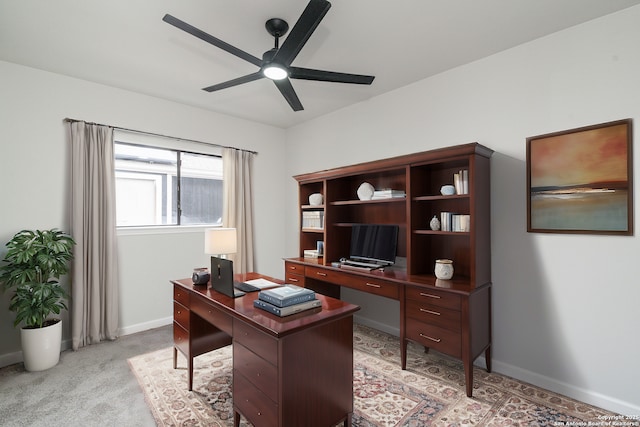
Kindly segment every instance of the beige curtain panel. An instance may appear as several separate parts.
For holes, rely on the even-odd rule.
[[[71,146],[71,210],[70,214],[71,234],[76,242],[71,272],[71,322],[72,346],[74,350],[84,346],[106,340],[117,339],[118,323],[118,273],[115,202],[115,181],[113,131],[111,127],[77,121],[67,121]]]
[[[236,228],[237,232],[237,252],[228,256],[234,263],[234,273],[243,273],[255,271],[254,266],[254,241],[253,208],[252,171],[254,153],[230,148],[224,148],[222,153],[223,165],[223,227]]]

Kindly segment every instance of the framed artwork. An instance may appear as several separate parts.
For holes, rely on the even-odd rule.
[[[632,147],[632,119],[616,121],[527,138],[527,232],[633,235]]]

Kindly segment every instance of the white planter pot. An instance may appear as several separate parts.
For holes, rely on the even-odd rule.
[[[24,363],[26,371],[40,371],[48,369],[56,365],[59,361],[61,348],[62,330],[62,322],[61,320],[56,323],[47,327],[31,329],[21,328],[21,340]]]

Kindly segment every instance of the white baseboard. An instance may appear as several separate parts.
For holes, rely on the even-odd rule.
[[[585,389],[566,383],[493,359],[492,362],[492,371],[498,373],[520,380],[545,389],[577,400],[607,410],[623,415],[636,416],[640,414],[640,406],[610,396],[604,395],[595,391]],[[371,319],[354,315],[354,321],[361,324],[390,334],[396,336],[400,335],[399,329],[376,321]],[[486,362],[484,356],[480,356],[475,360],[474,365],[486,370]]]
[[[125,327],[119,329],[119,336],[128,335],[160,327],[169,325],[173,323],[173,315],[168,317],[162,318],[151,321],[129,326]]]
[[[394,336],[398,337],[400,336],[400,332],[399,328],[395,328],[389,325],[382,323],[376,321],[369,318],[363,317],[354,314],[354,323],[358,323],[387,333]]]
[[[591,390],[585,389],[524,369],[492,359],[492,371],[498,373],[520,380],[545,389],[577,400],[618,414],[630,416],[631,415],[636,416],[640,414],[640,406]],[[479,357],[474,364],[482,368],[486,367],[484,357]]]
[[[9,353],[0,355],[0,367],[3,367],[11,365],[22,362],[23,358],[22,351],[16,351],[18,352]]]

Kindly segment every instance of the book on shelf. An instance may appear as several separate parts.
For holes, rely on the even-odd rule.
[[[454,186],[457,194],[469,194],[469,187],[468,170],[464,169],[454,173]]]
[[[307,228],[324,229],[324,211],[303,211],[302,214],[302,228]]]
[[[318,252],[320,251],[313,249],[315,250],[304,250],[303,252],[304,258],[312,258],[314,259],[321,258],[324,256]]]
[[[315,293],[313,290],[290,284],[285,285],[277,288],[263,290],[259,292],[258,298],[263,301],[267,302],[279,307],[284,307],[309,301],[315,299]]]
[[[281,317],[287,316],[308,310],[322,306],[322,301],[315,299],[314,295],[314,299],[300,303],[283,307],[280,307],[260,299],[254,300],[254,306],[274,314]]]
[[[373,200],[380,199],[395,198],[399,198],[406,197],[406,195],[405,191],[400,190],[384,189],[382,190],[375,190],[372,198]]]
[[[440,219],[442,231],[459,232],[470,232],[470,215],[466,214],[461,214],[450,212],[441,212],[441,219]]]

